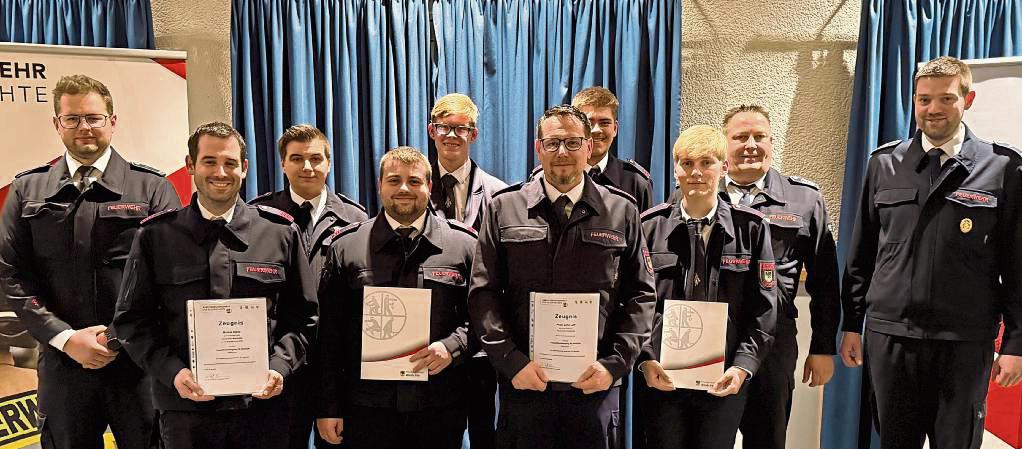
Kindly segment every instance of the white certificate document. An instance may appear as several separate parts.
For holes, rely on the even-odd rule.
[[[413,373],[415,363],[408,361],[412,355],[429,345],[430,314],[431,308],[431,290],[414,288],[378,287],[364,287],[363,300],[361,370],[361,380],[395,380],[428,381],[428,369]]]
[[[598,293],[531,293],[530,298],[530,359],[536,362],[545,372],[549,380],[555,382],[574,383],[590,364],[597,360],[597,350],[600,298]]]
[[[722,375],[724,370],[728,306],[726,302],[715,302],[666,300],[664,305],[660,362],[676,387],[697,390],[709,390]]]
[[[187,300],[190,355],[190,368],[196,381],[207,395],[219,396],[251,394],[262,390],[267,380],[269,355],[266,298],[245,298],[241,299],[221,299]]]

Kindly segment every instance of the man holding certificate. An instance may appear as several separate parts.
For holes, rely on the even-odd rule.
[[[245,205],[238,193],[248,168],[242,137],[229,125],[216,122],[200,126],[188,140],[189,153],[185,162],[198,190],[187,207],[144,219],[129,254],[113,325],[127,352],[153,379],[154,406],[160,411],[159,426],[164,446],[170,449],[203,447],[280,449],[287,446],[287,403],[280,397],[285,379],[304,363],[317,322],[316,284],[308,265],[300,233],[288,214],[270,207]]]
[[[337,233],[330,246],[320,294],[324,301],[317,357],[322,399],[317,427],[321,438],[335,445],[343,441],[346,448],[402,449],[412,447],[447,449],[460,449],[467,416],[465,398],[467,378],[463,363],[468,356],[467,305],[468,281],[477,234],[461,222],[442,218],[429,208],[431,166],[425,155],[410,147],[397,147],[381,158],[379,188],[384,210],[372,220],[349,225]]]
[[[588,117],[575,107],[564,105],[548,109],[538,123],[535,153],[543,168],[543,176],[496,193],[481,227],[469,297],[470,321],[499,376],[501,405],[497,425],[497,448],[528,448],[545,447],[594,449],[617,447],[621,437],[618,418],[620,382],[634,364],[643,341],[648,338],[654,301],[653,277],[634,199],[616,188],[600,186],[584,173],[593,147]]]
[[[682,132],[674,146],[675,173],[681,194],[680,202],[658,205],[643,213],[642,226],[656,275],[657,302],[651,338],[643,348],[639,367],[648,386],[637,406],[645,408],[643,415],[650,418],[647,436],[647,446],[665,449],[689,448],[732,449],[749,389],[743,386],[746,379],[755,374],[772,343],[776,316],[775,269],[768,224],[761,213],[741,205],[731,205],[718,197],[719,180],[726,169],[726,139],[718,129],[699,124]]]

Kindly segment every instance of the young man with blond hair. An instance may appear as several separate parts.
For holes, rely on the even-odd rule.
[[[638,365],[648,386],[638,405],[648,419],[647,446],[662,449],[698,448],[703,449],[732,449],[749,389],[744,383],[751,376],[755,375],[771,346],[776,317],[774,262],[768,223],[762,214],[745,206],[729,204],[718,196],[720,179],[728,168],[725,137],[718,129],[706,125],[696,125],[683,131],[674,145],[675,175],[681,194],[678,202],[661,204],[643,213],[642,224],[655,275],[657,302],[651,338],[645,343]],[[708,391],[677,389],[659,361],[664,332],[663,308],[665,300],[726,302],[728,317],[726,325],[725,372]]]
[[[875,414],[882,447],[886,449],[920,449],[926,436],[931,447],[979,448],[984,434],[985,400],[990,380],[1008,388],[1022,381],[1022,199],[1022,157],[1015,148],[979,139],[961,120],[976,98],[969,66],[952,57],[940,57],[926,63],[915,75],[914,111],[917,130],[911,139],[891,142],[876,149],[869,159],[846,263],[842,293],[844,334],[839,352],[846,366],[866,365],[875,396]],[[1005,328],[999,354],[995,360],[993,343],[1002,321]]]

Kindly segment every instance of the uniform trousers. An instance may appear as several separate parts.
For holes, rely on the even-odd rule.
[[[923,445],[924,437],[928,436],[930,449],[980,449],[984,431],[985,403],[993,357],[993,345],[991,341],[958,341],[923,339],[894,336],[868,330],[864,336],[865,364],[869,372],[874,395],[874,419],[883,449],[920,449]]]
[[[794,372],[796,368],[798,356],[798,349],[796,337],[797,331],[794,319],[779,316],[775,333],[775,340],[766,358],[760,366],[755,376],[748,380],[749,394],[745,408],[750,412],[744,414],[739,428],[743,436],[743,448],[748,449],[784,449],[788,422],[791,410],[793,390],[795,386]]]
[[[606,391],[587,394],[563,384],[550,383],[544,392],[517,390],[510,385],[500,385],[500,408],[497,426],[496,445],[497,449],[533,449],[545,447],[564,449],[616,449],[620,430],[619,413],[620,387],[616,386]]]
[[[737,394],[724,397],[714,396],[704,391],[681,389],[670,392],[664,392],[649,388],[645,389],[648,396],[643,400],[648,406],[647,447],[661,449],[733,449],[739,425],[748,395],[749,386],[746,382]]]
[[[495,437],[496,399],[497,384],[495,371],[486,356],[470,358],[466,363],[468,382],[466,391],[468,412],[468,434],[472,449],[493,449]]]
[[[404,412],[392,408],[359,406],[353,405],[348,407],[345,414],[342,445],[346,449],[405,449],[409,448],[428,449],[460,449],[466,427],[466,408],[462,402],[445,406],[428,408],[420,411]]]
[[[278,396],[267,400],[254,399],[251,407],[246,409],[209,411],[161,411],[159,415],[160,434],[165,449],[193,449],[206,448],[229,449],[278,449],[288,447],[288,422],[287,403],[284,397]]]

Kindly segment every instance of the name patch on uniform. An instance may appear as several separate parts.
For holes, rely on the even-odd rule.
[[[127,211],[142,212],[142,206],[138,204],[111,204],[107,206],[107,210],[112,212],[119,211]]]
[[[589,230],[588,233],[588,237],[593,240],[602,241],[606,243],[618,243],[622,241],[622,237],[614,233],[608,231],[594,230]]]
[[[248,267],[244,267],[246,272],[251,273],[277,274],[281,271],[278,268],[274,267],[246,266]]]
[[[985,192],[973,190],[960,189],[949,193],[947,196],[948,199],[966,206],[996,207],[997,203],[997,198],[992,194]]]
[[[238,276],[249,278],[262,282],[279,282],[285,280],[285,273],[282,265],[274,263],[262,263],[238,262],[236,271]]]
[[[775,270],[776,262],[759,262],[759,276],[761,287],[768,289],[774,288],[776,284]]]
[[[766,216],[769,222],[776,224],[782,225],[799,225],[801,222],[801,216],[791,213],[773,213]]]
[[[446,278],[451,280],[459,284],[464,283],[464,279],[460,272],[455,271],[445,270],[430,270],[429,274],[434,278]]]
[[[728,269],[747,269],[751,262],[751,256],[732,256],[724,255],[721,259],[721,267]]]

